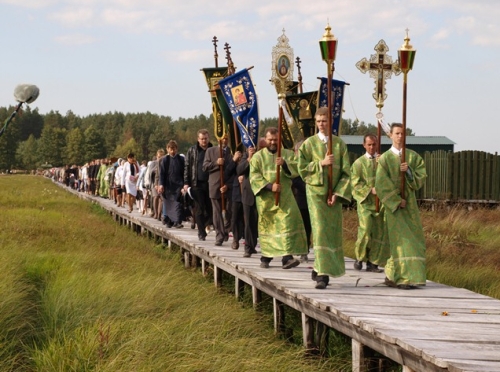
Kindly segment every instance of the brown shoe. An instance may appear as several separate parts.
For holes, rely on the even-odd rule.
[[[231,247],[232,249],[237,250],[239,247],[239,242],[237,241],[233,241]]]

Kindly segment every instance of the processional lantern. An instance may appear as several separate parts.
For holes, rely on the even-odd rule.
[[[328,133],[327,154],[332,154],[332,126],[333,122],[332,113],[332,83],[334,68],[334,63],[336,56],[338,43],[338,39],[332,34],[330,25],[327,23],[322,39],[319,40],[319,44],[322,58],[327,64],[327,92],[328,128],[327,135]],[[328,167],[328,200],[331,199],[333,192],[332,182],[333,170],[331,163]]]
[[[408,34],[409,30],[406,28],[406,36],[404,40],[404,43],[398,51],[399,63],[400,68],[403,73],[404,78],[403,83],[403,111],[402,118],[403,140],[402,155],[401,162],[405,162],[406,132],[406,125],[407,103],[407,76],[409,71],[412,70],[415,57],[416,51],[410,43],[410,39]],[[401,195],[404,200],[404,190],[405,178],[404,173],[402,173],[401,182]]]

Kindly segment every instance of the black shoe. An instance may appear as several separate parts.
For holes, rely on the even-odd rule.
[[[293,259],[289,259],[286,263],[285,262],[282,266],[283,269],[290,269],[299,265],[300,265],[300,261],[292,258]]]
[[[312,270],[311,275],[311,279],[314,281],[316,281],[317,276],[317,272],[314,270]]]
[[[167,224],[163,223],[165,224],[167,228],[171,228],[174,227],[174,223],[173,225],[170,221],[169,223],[165,223]]]
[[[396,288],[406,290],[414,289],[416,287],[406,284],[401,284],[396,286],[398,287]]]
[[[175,223],[171,226],[174,228],[183,228],[183,225],[180,223]]]
[[[191,229],[195,229],[196,227],[196,225],[193,221],[191,224]]]
[[[250,248],[249,246],[245,245],[244,250],[245,248],[245,252],[249,252],[250,254],[254,254],[258,253],[256,249],[254,248]]]
[[[325,289],[327,285],[324,281],[318,281],[315,286],[316,289]]]
[[[247,258],[251,257],[251,254],[253,254],[247,251],[245,251],[243,255],[243,257]]]
[[[354,269],[359,271],[362,270],[363,264],[363,262],[361,261],[357,261],[357,259],[354,263]]]
[[[260,266],[260,268],[267,268],[265,269],[269,268],[269,263],[267,262],[261,261]]]
[[[366,265],[367,266],[366,269],[367,272],[372,272],[379,273],[383,272],[383,269],[379,269],[378,266],[379,265],[375,265],[368,261]]]
[[[217,240],[215,243],[216,246],[222,246],[223,242],[222,240]]]
[[[227,242],[229,239],[229,234],[226,234],[224,237],[224,242]]]
[[[206,235],[198,235],[199,241],[205,241],[206,239]]]
[[[384,284],[390,287],[391,287],[395,288],[398,287],[395,282],[386,277],[385,276],[384,283]]]

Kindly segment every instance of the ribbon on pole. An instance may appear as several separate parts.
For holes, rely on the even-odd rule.
[[[257,97],[248,69],[244,69],[219,81],[218,83],[225,101],[233,118],[237,124],[241,137],[243,143],[245,147],[257,147],[259,128],[259,123]]]
[[[340,127],[342,112],[344,94],[344,90],[346,82],[333,79],[331,80],[332,92],[332,134],[338,136],[340,132]],[[322,76],[319,90],[318,107],[328,107],[328,79],[323,77]]]

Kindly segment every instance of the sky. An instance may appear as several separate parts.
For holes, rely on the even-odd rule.
[[[343,118],[374,124],[377,110],[373,96],[375,81],[355,68],[357,61],[372,56],[376,44],[383,39],[389,48],[388,54],[395,61],[408,29],[410,42],[417,51],[413,70],[408,73],[407,96],[407,126],[420,136],[445,136],[455,143],[455,151],[472,150],[500,152],[498,137],[500,131],[495,112],[495,105],[500,103],[500,0],[317,0],[313,1],[295,0],[284,1],[268,0],[238,1],[214,0],[0,0],[0,46],[0,106],[14,105],[13,89],[20,83],[36,84],[40,89],[40,96],[31,106],[43,114],[54,110],[64,115],[70,110],[78,116],[118,111],[125,113],[150,112],[178,119],[211,114],[211,100],[200,68],[215,66],[212,38],[218,37],[219,67],[226,64],[223,46],[226,41],[231,47],[231,55],[237,70],[253,66],[251,74],[257,92],[260,118],[278,117],[278,102],[275,87],[269,82],[272,72],[272,50],[284,30],[296,57],[300,57],[304,91],[317,90],[319,77],[327,74],[326,62],[322,61],[318,43],[328,22],[338,42],[334,78],[348,82],[344,103]],[[383,110],[385,122],[402,122],[403,74],[389,78],[386,83],[387,98]]]

